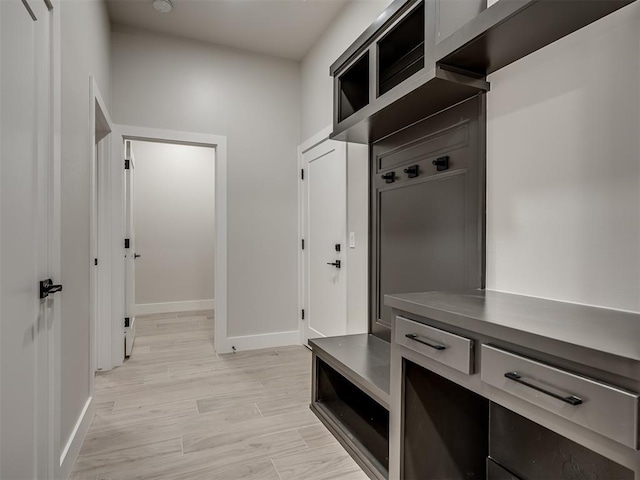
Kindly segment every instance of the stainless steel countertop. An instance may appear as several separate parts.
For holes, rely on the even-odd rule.
[[[613,355],[640,363],[640,314],[548,300],[487,290],[483,290],[458,292],[431,292],[385,295],[385,304],[399,310],[470,330],[490,334],[496,331],[495,327],[501,327]]]

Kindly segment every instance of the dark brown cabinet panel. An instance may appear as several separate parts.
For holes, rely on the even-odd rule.
[[[579,478],[588,478],[614,480],[632,480],[634,476],[633,472],[607,458],[499,405],[492,403],[490,409],[490,456],[518,479],[527,480],[547,479],[568,480]],[[490,475],[490,480],[497,480],[504,477]]]
[[[484,287],[484,145],[481,131],[484,124],[484,98],[480,96],[399,132],[372,146],[371,193],[371,317],[370,332],[388,340],[392,314],[390,308],[384,305],[384,294]]]
[[[517,476],[510,472],[490,457],[487,460],[487,480],[521,480]]]
[[[379,215],[379,265],[378,269],[379,285],[378,308],[381,323],[389,326],[392,313],[390,308],[384,305],[384,294],[400,292],[415,292],[464,288],[465,281],[465,186],[466,180],[464,171],[459,170],[453,174],[445,174],[414,182],[406,182],[404,186],[379,191],[377,200]]]
[[[408,480],[477,479],[485,479],[489,437],[489,400],[405,359],[404,366],[403,444],[402,478]]]

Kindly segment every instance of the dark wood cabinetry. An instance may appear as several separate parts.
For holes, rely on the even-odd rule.
[[[616,337],[616,332],[637,332],[637,320],[615,319],[622,314],[606,314],[608,322],[600,322],[601,312],[483,291],[485,264],[485,163],[487,75],[627,5],[635,0],[499,0],[487,8],[485,0],[395,0],[329,69],[334,81],[333,139],[370,145],[370,248],[369,334],[310,340],[313,351],[313,388],[311,408],[373,480],[461,478],[500,480],[530,480],[534,478],[599,478],[640,479],[640,456],[638,450],[638,355],[633,333]],[[573,411],[564,398],[513,380],[512,374],[544,373],[545,382],[576,395],[581,409]],[[467,294],[438,294],[438,290],[465,290]],[[508,368],[496,359],[509,357]]]
[[[375,466],[375,470],[385,476],[388,470],[389,454],[389,414],[388,409],[381,405],[322,360],[316,360],[316,372],[317,397],[315,401],[315,408],[324,410],[325,414],[334,418],[336,422],[358,442],[359,450],[367,452],[368,460]]]
[[[370,314],[371,318],[370,332],[386,340],[390,339],[391,309],[384,305],[384,295],[399,292],[412,292],[468,288],[482,288],[484,284],[484,186],[485,156],[483,128],[485,115],[483,96],[477,96],[457,106],[387,137],[371,146],[370,210],[371,214]]]
[[[406,480],[433,480],[450,479],[485,480],[486,461],[489,445],[489,401],[481,396],[466,389],[424,368],[405,360],[404,365],[404,404],[403,453],[401,477]]]
[[[512,478],[517,480],[554,479],[570,479],[578,476],[614,480],[633,480],[634,474],[631,470],[599,454],[497,404],[492,403],[490,409],[490,434],[489,438],[491,463],[493,467],[489,470],[488,480],[499,480],[503,478]],[[510,477],[505,477],[504,471],[509,472]]]
[[[333,138],[358,143],[370,143],[394,132],[429,115],[488,90],[488,84],[481,79],[445,70],[436,66],[436,48],[440,40],[473,18],[484,8],[485,0],[465,0],[461,1],[439,0],[396,0],[374,25],[363,34],[331,68],[331,73],[335,78],[334,84],[336,88]],[[365,68],[359,69],[358,82],[359,93],[349,92],[350,96],[358,96],[360,108],[344,108],[345,85],[352,86],[353,70],[355,66],[367,61],[369,66],[368,73]]]
[[[485,76],[625,6],[635,0],[499,0],[486,9],[486,0],[396,0],[345,52],[330,68],[336,90],[332,139],[359,143],[372,143],[398,130],[490,89]]]
[[[388,478],[389,453],[389,344],[371,335],[361,334],[327,338],[313,339],[308,342],[313,349],[312,370],[312,394],[311,409],[335,436],[356,461],[372,479],[381,480]]]

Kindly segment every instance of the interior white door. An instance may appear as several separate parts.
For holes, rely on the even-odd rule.
[[[49,278],[49,237],[53,222],[50,217],[52,144],[51,127],[51,13],[42,0],[7,0],[0,3],[0,266],[0,479],[15,479],[53,478],[53,444],[51,407],[53,394],[51,334],[55,296],[53,289],[47,298],[41,299],[40,281]]]
[[[125,140],[125,160],[126,164],[125,169],[125,231],[127,245],[125,245],[125,356],[127,357],[131,355],[135,338],[135,261],[136,257],[135,242],[134,213],[134,185],[135,157],[133,151],[133,143],[129,140]]]
[[[304,239],[305,243],[304,254],[306,298],[305,302],[304,334],[305,340],[318,337],[342,335],[347,334],[347,315],[346,238],[347,234],[346,175],[346,145],[342,142],[326,140],[301,154],[304,171]]]

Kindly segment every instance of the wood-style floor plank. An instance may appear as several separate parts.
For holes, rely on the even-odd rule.
[[[334,438],[309,410],[311,378],[311,354],[305,347],[297,346],[217,355],[213,348],[213,312],[205,311],[154,315],[136,318],[137,336],[132,356],[123,366],[95,376],[94,418],[73,471],[71,480],[290,480],[363,480],[365,475]]]

